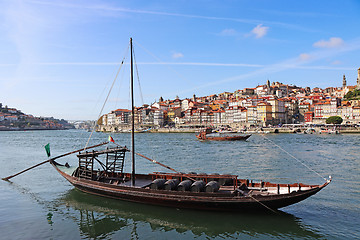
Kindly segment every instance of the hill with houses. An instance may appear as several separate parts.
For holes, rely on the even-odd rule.
[[[69,123],[63,119],[56,119],[52,117],[35,117],[32,115],[23,113],[23,112],[15,108],[11,108],[6,105],[4,106],[0,102],[0,131],[5,131],[28,130],[59,130],[75,128]]]
[[[137,128],[156,128],[160,127],[195,128],[207,126],[228,126],[239,129],[253,127],[277,126],[285,124],[324,124],[327,118],[334,116],[340,116],[345,124],[360,124],[360,101],[356,94],[360,88],[360,69],[359,67],[357,83],[353,86],[348,86],[345,74],[342,80],[342,87],[329,87],[324,89],[318,88],[301,87],[274,82],[267,81],[264,85],[260,85],[253,88],[246,88],[232,92],[225,92],[208,96],[198,97],[193,94],[193,98],[166,100],[162,99],[150,105],[144,105],[135,109],[134,119]],[[127,109],[116,109],[98,118],[98,131],[109,131],[116,132],[127,131],[130,127],[131,117],[131,111]]]

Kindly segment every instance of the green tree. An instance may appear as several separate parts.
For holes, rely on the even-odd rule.
[[[351,91],[347,93],[344,97],[345,99],[350,100],[358,98],[359,95],[360,97],[360,89],[356,89],[353,91]]]
[[[340,124],[344,121],[343,120],[340,116],[332,116],[326,119],[326,124]]]
[[[350,91],[343,97],[346,99],[351,99],[353,97],[353,93],[354,92]]]

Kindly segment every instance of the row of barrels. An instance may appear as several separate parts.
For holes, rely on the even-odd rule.
[[[218,182],[216,181],[211,181],[207,183],[204,182],[206,181],[200,180],[195,181],[187,180],[181,181],[181,182],[177,179],[172,179],[168,180],[164,179],[156,179],[150,184],[150,189],[161,190],[171,190],[180,191],[203,192],[207,192],[211,193],[219,191],[220,186]]]

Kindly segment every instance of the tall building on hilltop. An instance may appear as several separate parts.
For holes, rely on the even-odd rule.
[[[193,96],[192,101],[195,102],[196,102],[196,95],[194,93]]]
[[[358,74],[357,81],[356,89],[360,89],[360,67],[358,70]]]
[[[344,73],[343,78],[343,84],[342,88],[345,89],[346,87],[346,78]]]
[[[266,84],[267,90],[267,94],[271,94],[271,89],[270,82],[268,79]]]

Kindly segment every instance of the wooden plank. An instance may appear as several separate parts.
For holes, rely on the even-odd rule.
[[[152,183],[152,180],[142,179],[137,179],[135,182],[135,186],[132,185],[132,181],[127,181],[123,183],[117,184],[120,186],[126,186],[131,187],[144,188],[148,186]]]

